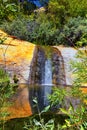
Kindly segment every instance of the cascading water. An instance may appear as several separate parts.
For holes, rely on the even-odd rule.
[[[47,85],[52,85],[52,63],[51,59],[47,59],[45,62],[45,73],[44,84]]]
[[[52,63],[51,59],[47,59],[45,62],[45,70],[44,77],[45,75],[44,80],[44,106],[47,106],[49,103],[47,99],[47,95],[50,94],[51,94],[52,84]]]
[[[52,87],[54,83],[56,85],[61,84],[65,84],[65,76],[63,63],[63,59],[60,52],[57,49],[53,48],[45,48],[37,47],[37,48],[34,59],[33,59],[30,78],[30,82],[29,82],[32,86],[33,87],[29,88],[29,99],[31,102],[31,106],[34,106],[32,101],[33,101],[34,96],[35,97],[37,97],[39,108],[41,110],[46,106],[50,105],[49,104],[48,98],[47,96],[52,93]],[[33,109],[36,110],[36,109],[37,108]]]

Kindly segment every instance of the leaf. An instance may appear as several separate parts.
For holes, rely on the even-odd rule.
[[[83,126],[81,124],[81,129],[79,130],[85,130]]]
[[[60,108],[61,112],[63,112],[65,114],[69,115],[68,111],[64,110],[66,109]]]
[[[47,124],[51,124],[54,123],[54,120],[52,119],[48,121]]]
[[[74,112],[74,108],[71,102],[70,101],[70,106],[69,111],[73,110],[72,111]]]
[[[33,101],[34,103],[38,104],[37,98],[34,98]]]
[[[35,119],[33,120],[36,126],[41,126],[41,123]]]
[[[47,112],[49,110],[50,106],[50,105],[46,107],[45,106],[44,110],[41,111],[41,113]]]
[[[51,129],[49,130],[54,130],[54,119],[52,119],[48,121],[45,125],[45,127]]]
[[[67,125],[66,124],[62,126],[62,130],[63,129],[67,128]]]
[[[66,122],[68,127],[71,127],[70,122],[71,121],[65,120],[65,122]]]
[[[85,112],[85,108],[83,107],[81,107],[81,111],[84,113]]]

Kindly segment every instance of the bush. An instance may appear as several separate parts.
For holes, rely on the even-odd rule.
[[[9,23],[5,21],[1,26],[2,29],[11,35],[13,35],[20,39],[29,41],[35,43],[46,45],[48,44],[49,45],[55,45],[57,43],[56,38],[57,35],[59,30],[54,27],[51,22],[47,21],[47,20],[42,22],[42,23],[37,20],[32,19],[34,20],[32,20],[28,18],[26,18],[19,16],[21,17],[16,18],[13,22]]]
[[[79,17],[77,16],[85,17],[87,13],[87,9],[86,11],[87,5],[87,1],[85,0],[79,0],[79,2],[76,0],[71,0],[73,1],[67,0],[50,0],[48,4],[48,13],[50,20],[51,20],[58,26],[59,24],[63,24],[67,22],[66,21],[69,19],[67,18],[74,17]]]
[[[18,9],[17,5],[14,3],[10,2],[7,0],[0,0],[0,22],[2,23],[3,20],[7,19],[8,20],[12,20],[17,13]]]
[[[32,41],[33,37],[32,36],[32,31],[33,33],[36,26],[36,22],[32,21],[27,18],[22,17],[24,16],[20,16],[18,17],[10,23],[6,21],[1,25],[1,28],[5,31],[11,35],[13,35],[20,39],[25,40],[27,40]]]
[[[0,68],[0,130],[4,130],[6,119],[10,114],[8,111],[8,108],[11,104],[11,102],[9,102],[9,99],[14,93],[15,92],[14,89],[15,86],[14,86],[10,84],[10,80],[8,75],[4,70]]]
[[[68,22],[67,21],[67,25],[66,23],[63,28],[60,32],[59,36],[57,38],[59,42],[65,44],[63,45],[76,46],[80,46],[87,45],[87,39],[86,41],[87,37],[87,18],[77,17],[79,18],[70,18]]]
[[[22,16],[17,17],[14,21],[10,23],[6,22],[4,22],[1,26],[2,29],[10,34],[15,36],[20,39],[29,41],[37,44],[46,45],[57,45],[61,44],[71,46],[82,46],[87,45],[87,18],[77,17],[79,18],[70,18],[67,23],[59,28],[58,28],[52,23],[53,22],[48,20],[45,14],[41,14],[39,15],[31,15],[31,17],[33,16],[33,18],[27,17],[28,18],[26,18]],[[35,18],[36,16],[38,17],[36,18]]]

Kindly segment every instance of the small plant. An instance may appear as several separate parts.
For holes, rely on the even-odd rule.
[[[2,130],[6,129],[4,128],[5,126],[6,119],[10,114],[8,111],[8,107],[12,104],[9,102],[9,98],[14,94],[14,86],[12,85],[10,85],[10,80],[8,74],[2,69],[0,69],[0,126],[1,130]]]
[[[65,89],[63,88],[54,87],[53,89],[53,93],[52,94],[48,96],[48,98],[50,102],[51,107],[55,107],[54,108],[56,107],[57,110],[63,103],[64,105],[65,97],[67,94]],[[57,107],[58,107],[58,108],[57,109]]]
[[[42,109],[41,113],[38,106],[38,102],[36,98],[32,100],[34,101],[33,102],[36,104],[39,118],[38,121],[35,117],[35,116],[30,118],[28,125],[25,121],[25,124],[24,129],[27,130],[50,130],[48,129],[53,130],[54,130],[54,119],[51,119],[47,121],[49,122],[45,122],[44,117],[43,119],[42,114],[47,112],[49,110],[50,106],[45,107],[43,111]]]
[[[7,38],[8,37],[3,36],[2,32],[1,34],[0,32],[0,44],[4,44],[4,43]]]
[[[66,110],[62,108],[60,109],[62,113],[63,111],[63,114],[66,114],[69,118],[65,120],[65,124],[62,126],[62,130],[63,129],[67,128],[66,129],[68,128],[72,130],[76,129],[77,130],[85,130],[85,128],[87,129],[87,125],[86,127],[87,122],[87,117],[85,118],[84,118],[87,114],[86,108],[82,105],[80,105],[75,109],[72,104],[71,104],[68,110]],[[85,127],[84,126],[85,123]]]
[[[10,20],[13,18],[14,18],[15,14],[16,16],[17,10],[18,8],[16,4],[12,2],[10,2],[7,0],[0,0],[0,6],[1,4],[0,9],[0,24],[4,19],[7,20],[7,19]]]

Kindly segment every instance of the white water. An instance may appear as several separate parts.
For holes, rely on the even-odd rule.
[[[45,72],[44,77],[45,75],[44,84],[44,105],[47,106],[49,104],[47,99],[47,95],[50,94],[51,94],[52,84],[52,63],[50,59],[47,59],[45,62]]]
[[[45,79],[44,84],[48,85],[52,85],[52,64],[50,59],[47,59],[45,62]]]

